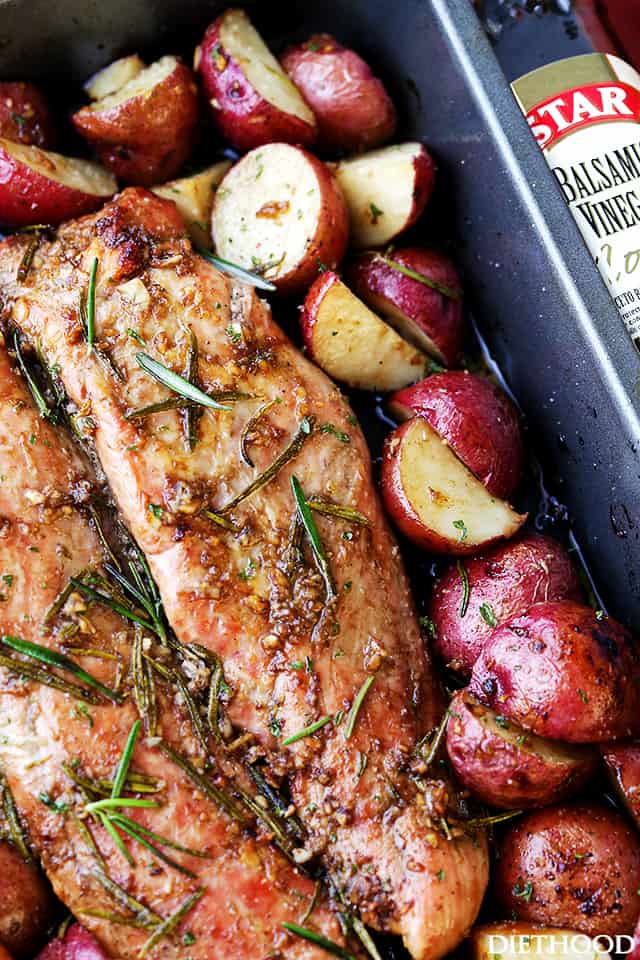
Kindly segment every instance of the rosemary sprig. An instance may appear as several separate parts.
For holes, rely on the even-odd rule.
[[[348,506],[331,503],[317,497],[308,498],[308,504],[311,509],[323,515],[344,520],[361,525],[369,526],[370,522],[368,518],[357,510]]]
[[[371,674],[364,681],[354,701],[348,716],[347,722],[344,735],[347,740],[352,736],[356,721],[364,700],[368,692],[376,678],[376,674]]]
[[[282,741],[282,746],[289,746],[307,737],[312,735],[330,723],[333,719],[331,715],[325,715],[325,716],[310,724],[306,727]]]
[[[447,708],[442,719],[439,724],[432,738],[429,742],[429,746],[427,752],[423,754],[423,759],[427,770],[430,768],[436,756],[444,737],[451,714],[449,709]]]
[[[50,408],[38,386],[27,367],[21,350],[18,333],[15,331],[13,339],[13,345],[19,367],[36,406],[39,415],[42,419],[46,419],[55,422],[56,416],[56,411]]]
[[[514,810],[498,814],[481,817],[473,818],[463,822],[464,828],[486,827],[512,819],[523,814],[524,810]]]
[[[92,705],[97,705],[100,701],[92,692],[76,684],[65,680],[61,677],[35,665],[12,657],[0,654],[0,666],[19,676],[51,687]]]
[[[238,532],[239,528],[237,524],[225,517],[208,509],[203,509],[202,514],[212,521],[214,523],[224,529],[234,532]]]
[[[298,479],[292,474],[291,479],[291,485],[299,517],[311,544],[312,551],[316,565],[325,583],[327,603],[337,596],[335,584],[318,530],[307,500]]]
[[[118,905],[125,909],[129,910],[142,925],[153,928],[158,927],[163,923],[163,918],[127,893],[118,883],[114,881],[104,869],[98,869],[92,872],[94,877],[113,898]]]
[[[465,617],[468,607],[470,595],[470,584],[467,571],[462,560],[459,558],[457,561],[457,569],[461,579],[462,587],[462,594],[459,612],[459,616],[461,619]]]
[[[131,669],[133,684],[133,694],[136,705],[144,724],[145,733],[149,736],[155,736],[157,728],[157,705],[154,678],[150,667],[143,655],[142,639],[142,631],[136,627],[133,641],[131,661]]]
[[[213,667],[210,678],[209,687],[209,692],[207,706],[207,723],[212,734],[219,743],[223,741],[220,729],[220,695],[224,682],[224,671],[222,663],[217,657],[216,662]]]
[[[135,357],[139,365],[145,372],[158,382],[174,393],[193,402],[198,405],[217,410],[229,411],[231,408],[220,403],[211,396],[163,364],[155,360],[145,353],[138,352]]]
[[[194,451],[198,438],[198,423],[203,411],[198,406],[188,405],[181,413],[185,445],[189,452]],[[194,333],[190,329],[190,338],[185,373],[185,378],[194,388],[199,389],[198,370],[198,343]]]
[[[46,664],[50,666],[57,667],[70,673],[90,687],[96,690],[109,700],[115,703],[121,703],[123,699],[121,695],[103,684],[69,658],[64,655],[45,647],[20,638],[3,635],[0,638],[0,643],[19,653]]]
[[[271,481],[285,465],[297,456],[306,441],[312,433],[314,428],[314,418],[304,417],[294,437],[282,453],[274,460],[270,466],[242,491],[216,513],[223,515],[231,511],[248,497]]]
[[[84,328],[89,352],[95,346],[95,298],[96,280],[98,265],[98,258],[94,257],[90,270],[89,278],[86,295],[81,295],[80,302],[80,311],[81,321]]]
[[[153,624],[137,614],[133,608],[125,606],[111,597],[100,592],[91,586],[72,576],[71,582],[76,589],[87,597],[121,615],[126,619],[138,624],[152,633],[155,632]]]
[[[259,289],[269,292],[275,292],[277,288],[274,284],[266,280],[257,274],[253,273],[238,265],[227,260],[220,258],[213,254],[202,249],[198,249],[198,253],[205,259],[214,265],[222,272],[242,280],[250,284]]]
[[[104,920],[108,923],[142,929],[149,929],[149,924],[132,917],[127,916],[114,912],[95,909],[81,909],[77,911],[79,915]]]
[[[245,818],[232,799],[202,774],[184,757],[175,751],[165,741],[161,741],[159,745],[161,752],[180,768],[201,792],[228,813],[231,817],[242,824]]]
[[[111,794],[111,798],[116,798],[120,796],[125,782],[127,778],[133,754],[141,725],[139,720],[134,722],[128,737],[115,774]]]
[[[262,796],[266,799],[274,813],[283,824],[284,828],[299,841],[303,841],[306,837],[306,831],[296,815],[290,813],[289,808],[276,789],[270,785],[256,766],[250,764],[247,769]]]
[[[41,240],[41,232],[33,232],[26,247],[16,273],[16,279],[18,283],[24,283],[31,267]]]
[[[253,416],[248,419],[242,429],[240,440],[240,454],[242,459],[247,466],[253,468],[255,465],[248,452],[249,437],[262,417],[279,401],[277,399],[273,399],[262,405]]]
[[[27,837],[21,822],[13,796],[4,774],[0,773],[0,799],[3,813],[7,826],[8,838],[16,848],[26,863],[32,863],[34,859],[28,844]]]
[[[349,951],[318,933],[295,923],[285,922],[282,925],[287,931],[317,946],[321,949],[330,954],[343,960],[357,960]]]
[[[205,893],[205,888],[199,888],[185,900],[177,910],[170,916],[161,922],[140,950],[138,956],[143,957],[164,938],[172,934]]]
[[[462,291],[458,288],[450,287],[428,277],[383,254],[377,253],[376,255],[377,259],[398,272],[434,290],[449,299],[458,301],[462,299],[463,295]]]
[[[171,842],[148,830],[125,816],[115,813],[110,819],[111,824],[116,828],[127,834],[139,844],[150,851],[155,857],[173,869],[192,879],[196,879],[197,875],[168,855],[155,844],[150,841],[149,837],[155,838],[159,843],[169,846],[174,846]],[[176,847],[190,854],[196,853],[186,848]]]
[[[143,653],[143,657],[146,661],[161,677],[176,686],[187,709],[194,733],[206,757],[209,753],[206,731],[197,706],[184,680],[179,671],[167,667]]]
[[[80,775],[76,769],[69,763],[62,763],[63,769],[72,782],[88,795],[92,794],[100,797],[107,798],[111,796],[113,780],[91,780]],[[154,794],[159,792],[161,788],[159,782],[155,779],[142,774],[130,772],[125,783],[125,789],[131,792]]]
[[[180,397],[172,397],[128,412],[124,415],[126,420],[131,420],[173,410],[185,411],[189,408],[199,408],[199,404],[186,398]],[[221,403],[250,399],[254,399],[251,394],[233,390],[222,390],[218,391],[212,391],[206,395]]]

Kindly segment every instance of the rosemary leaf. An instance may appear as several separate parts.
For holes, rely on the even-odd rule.
[[[25,832],[21,822],[17,808],[10,788],[4,774],[0,773],[0,798],[3,814],[7,824],[9,838],[19,852],[23,859],[27,863],[33,863],[33,856],[30,850]]]
[[[117,814],[113,816],[114,822],[123,822],[130,826],[140,833],[162,845],[186,854],[192,856],[204,859],[211,859],[211,855],[181,845],[157,834],[138,823],[121,814]]]
[[[143,721],[146,735],[155,737],[157,726],[157,707],[153,674],[147,662],[143,657],[142,640],[142,631],[136,627],[132,648],[131,665],[131,671],[133,683],[133,695],[139,713]]]
[[[233,532],[237,532],[240,528],[232,521],[208,509],[203,509],[203,515],[205,516],[218,526]]]
[[[236,806],[232,798],[228,796],[195,768],[185,757],[175,751],[166,742],[161,741],[159,748],[164,755],[180,768],[202,793],[223,809],[234,819],[242,823],[245,818]]]
[[[96,280],[98,265],[98,258],[94,257],[90,270],[88,285],[86,294],[86,298],[81,298],[81,316],[85,331],[88,349],[90,350],[94,347],[95,341],[95,298]]]
[[[299,516],[310,542],[315,562],[325,584],[327,603],[337,596],[335,584],[318,530],[307,500],[300,484],[296,477],[291,475],[291,485]]]
[[[183,377],[143,352],[136,353],[136,359],[140,367],[155,380],[175,393],[197,404],[211,409],[229,411],[231,408],[220,403],[199,388],[195,386]]]
[[[131,762],[136,743],[140,729],[141,724],[138,719],[133,724],[129,734],[115,774],[111,795],[111,799],[120,797],[123,787],[128,775]]]
[[[358,715],[364,700],[369,690],[376,678],[376,674],[371,674],[364,681],[355,699],[348,716],[347,724],[345,730],[345,739],[349,739],[353,732]]]
[[[106,810],[117,809],[139,808],[148,809],[158,809],[161,805],[154,801],[142,799],[123,797],[109,797],[101,800],[91,802],[85,806],[86,811],[90,813],[98,813]]]
[[[131,420],[163,412],[174,410],[184,411],[190,408],[198,408],[200,404],[182,397],[174,397],[125,413],[125,419]],[[212,391],[206,395],[221,403],[249,399],[253,399],[253,395],[234,390],[223,390],[219,391]]]
[[[20,638],[3,635],[0,638],[1,643],[17,652],[49,665],[65,670],[115,703],[121,703],[123,698],[115,691],[104,685],[66,656],[50,649]]]
[[[274,284],[266,280],[257,274],[253,273],[238,265],[224,259],[220,258],[213,254],[202,249],[197,249],[199,254],[215,266],[222,272],[251,284],[256,288],[269,292],[275,292],[277,288]]]
[[[331,517],[342,519],[356,524],[369,526],[370,522],[368,518],[358,511],[353,508],[328,502],[316,497],[312,497],[307,501],[310,508],[316,512]]]
[[[205,893],[205,888],[199,888],[185,900],[181,906],[169,917],[162,921],[154,932],[145,943],[140,950],[138,956],[143,957],[164,938],[172,934]]]
[[[51,421],[55,420],[55,411],[50,408],[38,386],[27,367],[21,350],[17,330],[13,338],[13,345],[19,367],[36,406],[39,416],[43,419],[47,419]]]
[[[294,923],[284,922],[282,925],[287,931],[309,942],[314,944],[326,952],[343,960],[356,960],[356,958],[344,948],[314,931]]]
[[[248,497],[271,481],[288,462],[295,458],[308,438],[313,433],[315,419],[306,417],[302,421],[293,439],[285,449],[262,474],[257,477],[248,487],[224,506],[218,513],[223,514],[230,512]]]
[[[436,756],[445,734],[450,716],[450,710],[447,709],[430,742],[428,750],[424,756],[424,760],[425,766],[428,770],[432,764]]]
[[[119,614],[125,618],[139,625],[153,633],[155,632],[154,625],[148,621],[136,614],[135,611],[119,603],[112,598],[99,592],[92,587],[73,577],[72,576],[71,582],[79,592]]]
[[[502,813],[481,817],[473,818],[463,822],[463,826],[467,828],[486,827],[512,819],[523,814],[524,810],[513,810]]]
[[[314,887],[314,893],[308,905],[299,921],[299,926],[303,927],[312,914],[317,904],[322,887],[322,880],[317,880]]]
[[[179,672],[167,667],[143,653],[143,657],[150,666],[166,680],[177,687],[186,706],[194,733],[205,755],[208,756],[209,751],[206,731],[197,706],[184,680]]]
[[[114,844],[129,864],[134,867],[135,862],[131,854],[108,816],[102,812],[97,812],[98,818],[104,829],[110,836]]]
[[[198,437],[198,423],[203,411],[198,406],[188,405],[181,413],[185,442],[188,452],[194,452]],[[194,333],[190,329],[190,339],[185,374],[185,379],[197,389],[199,389],[198,372],[198,343]]]
[[[326,714],[325,716],[282,741],[282,746],[289,746],[309,736],[310,736],[324,727],[332,721],[332,716]]]
[[[196,874],[173,859],[166,854],[150,841],[144,834],[139,825],[125,817],[115,815],[110,818],[111,824],[125,833],[146,849],[153,853],[155,857],[174,869],[192,879],[196,879]]]
[[[34,232],[29,241],[25,249],[24,253],[17,270],[16,279],[18,283],[24,283],[27,277],[41,240],[41,232]]]
[[[113,880],[105,870],[96,870],[92,872],[95,878],[120,906],[129,910],[141,924],[147,927],[159,927],[163,922],[163,918],[128,894],[118,883]]]
[[[218,659],[212,670],[209,685],[209,693],[207,707],[207,722],[210,730],[215,739],[220,743],[222,739],[220,728],[220,707],[219,700],[224,678],[224,673],[221,661]]]
[[[242,459],[247,466],[253,468],[255,465],[248,452],[249,437],[255,428],[260,419],[278,402],[276,398],[262,405],[255,414],[248,419],[242,430],[240,440],[240,454]]]
[[[457,569],[461,579],[462,587],[462,596],[459,611],[459,616],[461,619],[465,617],[468,607],[470,595],[470,585],[467,571],[462,560],[459,558],[457,561]]]
[[[463,295],[460,289],[447,286],[424,275],[387,256],[378,253],[375,257],[386,265],[408,277],[434,290],[449,299],[456,300],[461,300]]]
[[[276,789],[269,784],[256,766],[249,765],[247,770],[262,795],[268,802],[274,813],[282,822],[285,829],[300,842],[306,838],[306,832],[296,815],[289,815],[289,808]]]
[[[76,912],[81,916],[86,916],[103,920],[109,923],[126,926],[134,928],[147,929],[149,924],[131,917],[113,912],[96,909],[80,909]]]
[[[366,927],[358,916],[350,914],[350,924],[353,930],[372,960],[382,960],[379,952],[370,934]]]

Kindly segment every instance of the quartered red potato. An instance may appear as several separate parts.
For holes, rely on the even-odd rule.
[[[596,937],[632,935],[640,913],[638,651],[627,629],[587,603],[577,563],[560,539],[538,531],[519,409],[470,342],[463,277],[450,253],[425,241],[424,225],[438,172],[428,144],[405,139],[381,64],[372,65],[328,22],[312,35],[285,37],[272,49],[244,10],[229,7],[206,28],[189,69],[174,49],[158,48],[153,63],[126,49],[71,92],[73,136],[30,82],[0,83],[0,355],[0,889],[0,960],[261,960],[364,960],[521,957],[523,943],[540,942],[543,960],[611,960]],[[377,414],[373,459],[353,409]],[[601,790],[606,766],[623,814]]]

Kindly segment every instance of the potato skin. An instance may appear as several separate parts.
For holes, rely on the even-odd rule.
[[[431,647],[445,664],[465,679],[469,677],[476,661],[494,628],[482,614],[482,610],[490,622],[492,615],[499,625],[515,616],[523,614],[536,603],[548,600],[570,599],[579,602],[582,597],[578,572],[569,555],[555,539],[532,531],[526,531],[510,542],[493,548],[465,561],[470,590],[467,609],[463,619],[460,615],[463,592],[463,584],[456,564],[451,564],[435,583],[428,607],[428,615],[435,629]]]
[[[432,342],[437,351],[437,359],[449,366],[455,365],[459,358],[465,327],[463,300],[449,297],[390,266],[373,250],[359,255],[348,267],[347,280],[356,293],[374,309],[394,322],[392,311],[403,314]],[[460,278],[452,262],[440,253],[420,247],[407,247],[393,251],[391,259],[421,275],[453,290],[461,290]]]
[[[62,939],[57,938],[51,941],[38,955],[37,960],[108,960],[108,956],[92,935],[80,924],[74,923],[68,929]]]
[[[550,926],[567,927],[595,936],[630,933],[637,921],[640,880],[640,838],[619,814],[608,808],[594,804],[576,803],[550,807],[526,815],[505,833],[499,843],[493,885],[495,897],[505,915]]]
[[[44,149],[51,149],[55,143],[55,125],[50,108],[42,92],[34,84],[23,82],[0,82],[0,137],[29,145],[34,145]]]
[[[640,728],[640,689],[633,679],[639,668],[639,657],[634,642],[626,630],[612,618],[598,619],[590,607],[565,600],[536,604],[525,615],[513,618],[494,630],[473,668],[470,690],[477,698],[527,729],[545,737],[579,743],[601,742],[631,735]]]
[[[626,741],[626,742],[606,744],[601,748],[601,753],[618,794],[636,823],[640,828],[640,743],[636,741]]]
[[[553,803],[573,793],[583,785],[594,772],[598,761],[596,751],[578,746],[571,748],[528,734],[515,724],[481,704],[463,689],[455,694],[450,705],[450,719],[447,726],[447,750],[458,779],[479,801],[501,809],[520,809]]]
[[[0,942],[17,960],[30,959],[41,945],[54,918],[55,908],[55,897],[43,874],[36,868],[24,862],[19,852],[8,841],[0,841],[0,901],[2,905],[0,916]]]
[[[524,460],[524,452],[519,417],[515,406],[505,392],[486,378],[466,371],[449,371],[429,376],[418,384],[398,392],[390,399],[390,409],[404,419],[416,415],[424,417],[442,438],[450,445],[457,455],[494,496],[505,499],[511,496],[521,480]]]
[[[392,138],[396,127],[396,110],[381,80],[375,76],[364,60],[354,51],[342,46],[330,34],[313,34],[305,43],[288,47],[281,58],[282,65],[315,114],[318,125],[320,146],[329,151],[359,152],[379,146]]]
[[[147,186],[173,178],[191,154],[194,145],[198,118],[198,95],[194,76],[186,65],[178,61],[173,71],[146,93],[132,97],[108,109],[103,110],[87,107],[80,108],[71,118],[76,129],[95,149],[104,165],[125,183]]]
[[[220,30],[225,14],[224,13],[208,27],[196,52],[194,65],[212,109],[214,121],[224,139],[241,151],[247,151],[270,142],[283,142],[310,147],[317,139],[317,127],[290,113],[281,110],[262,96],[249,81],[241,65],[226,49],[221,41]]]

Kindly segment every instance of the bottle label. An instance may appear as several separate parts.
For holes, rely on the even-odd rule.
[[[564,60],[529,73],[513,83],[513,90],[567,202],[633,340],[640,349],[640,74],[616,56],[590,54]]]

